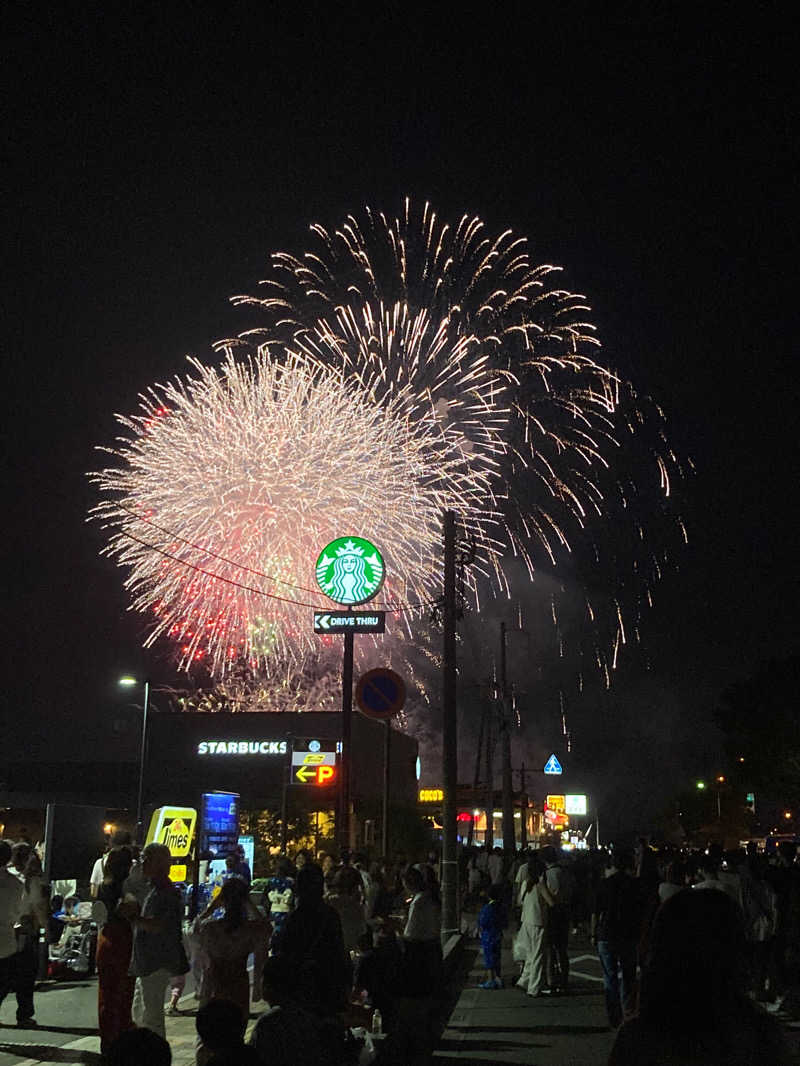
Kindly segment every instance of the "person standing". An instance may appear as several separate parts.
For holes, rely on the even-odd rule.
[[[544,880],[553,900],[548,922],[548,984],[553,991],[566,993],[568,989],[569,967],[568,941],[569,937],[571,906],[575,881],[571,871],[559,861],[558,853],[554,847],[548,846],[542,850],[542,858],[546,867]]]
[[[21,881],[7,869],[12,853],[10,845],[5,841],[0,840],[0,1006],[8,993],[16,988],[15,973],[15,960],[17,949],[17,940],[15,928],[21,914],[23,889]],[[21,1001],[17,993],[17,1012],[19,1023]]]
[[[297,906],[283,924],[279,937],[273,938],[272,949],[274,953],[286,959],[296,974],[299,994],[310,1010],[322,1016],[333,1015],[343,1011],[347,1005],[351,975],[348,958],[345,951],[340,919],[336,911],[323,900],[324,882],[322,871],[316,864],[308,863],[298,871],[296,882]]]
[[[780,1025],[746,995],[745,946],[740,907],[723,891],[686,891],[677,893],[659,908],[653,926],[649,954],[643,969],[638,1015],[625,1021],[618,1033],[608,1060],[609,1066],[722,1066],[788,1066],[793,1062]]]
[[[478,928],[487,974],[486,978],[479,987],[486,990],[502,988],[501,961],[502,937],[507,924],[506,912],[503,903],[503,884],[494,884],[489,887],[487,903],[482,907],[478,917]]]
[[[280,856],[278,860],[275,874],[268,879],[265,893],[269,916],[273,929],[273,938],[279,939],[281,930],[284,922],[293,909],[295,901],[295,884],[294,879],[291,875],[291,864],[286,856]]]
[[[34,1015],[34,991],[39,963],[38,953],[40,930],[48,924],[49,916],[43,888],[41,861],[29,843],[21,842],[13,846],[11,855],[13,868],[22,884],[22,894],[19,918],[16,927],[17,950],[14,959],[14,985],[17,998],[17,1025],[22,1028],[32,1028],[36,1026]]]
[[[553,898],[544,882],[543,873],[538,863],[531,862],[528,867],[528,876],[523,888],[521,920],[520,932],[525,946],[525,963],[517,985],[532,997],[541,997],[551,990],[546,987],[547,973],[547,953],[548,949],[547,926],[553,902]]]
[[[415,866],[407,867],[403,877],[404,888],[411,896],[406,923],[403,932],[403,942],[405,953],[405,971],[409,981],[404,994],[413,998],[428,997],[438,990],[441,984],[442,951],[440,935],[441,931],[441,910],[428,890],[422,874]]]
[[[494,884],[498,883],[502,880],[504,864],[503,853],[499,847],[494,847],[488,857],[487,864],[487,870],[490,880],[490,884]]]
[[[198,933],[200,943],[209,964],[202,985],[201,1005],[213,999],[225,1000],[235,1004],[239,1010],[243,1036],[249,1014],[250,986],[247,963],[250,953],[254,956],[253,1002],[261,999],[261,978],[270,932],[270,925],[260,914],[249,900],[248,886],[240,877],[234,877],[225,882],[219,894],[201,917]],[[224,911],[221,918],[215,917],[214,913],[219,907]]]
[[[800,873],[796,861],[797,846],[794,842],[783,841],[779,845],[774,865],[767,866],[764,872],[775,894],[777,917],[772,944],[769,972],[769,985],[773,1001],[765,1008],[771,1012],[781,1010],[790,982],[790,976],[787,960],[789,949],[800,940]]]
[[[137,978],[141,993],[141,1004],[134,1002],[135,1022],[163,1037],[165,1033],[164,1014],[165,991],[173,975],[187,972],[189,967],[182,941],[182,902],[180,894],[168,879],[172,860],[169,850],[164,844],[150,843],[142,851],[142,870],[144,877],[150,880],[152,887],[146,898],[140,914],[132,920],[134,931],[130,974]]]
[[[90,877],[90,894],[92,899],[97,899],[104,878],[104,866],[107,855],[110,849],[108,841],[106,839],[102,853],[95,862],[92,869]]]
[[[104,870],[104,879],[97,896],[99,929],[96,959],[98,979],[98,1025],[101,1042],[101,1052],[105,1053],[116,1038],[133,1025],[131,1013],[135,980],[129,973],[131,958],[133,934],[129,919],[137,910],[131,896],[128,902],[123,902],[123,885],[130,872],[131,856],[128,847],[115,847],[107,854]]]
[[[712,847],[707,854],[701,855],[698,864],[698,873],[700,880],[693,886],[693,890],[716,890],[726,892],[737,906],[741,907],[741,892],[729,881],[721,880],[720,873],[721,856],[717,849]]]
[[[608,869],[606,878],[599,884],[591,924],[591,941],[596,946],[602,969],[607,1015],[610,1026],[615,1029],[635,1013],[636,988],[637,947],[641,931],[643,904],[640,884],[634,876],[636,861],[633,849],[622,848],[615,852],[614,865]]]
[[[246,858],[246,854],[243,845],[238,844],[234,853],[236,862],[234,870],[235,874],[243,879],[249,888],[252,880],[252,873]]]
[[[341,924],[345,949],[349,954],[357,949],[361,938],[367,930],[364,908],[361,898],[361,880],[356,869],[352,867],[342,867],[334,876],[332,890],[327,897],[327,903],[337,911]]]

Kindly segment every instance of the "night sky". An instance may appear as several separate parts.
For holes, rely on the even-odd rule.
[[[5,578],[10,594],[5,728],[38,752],[52,745],[83,752],[102,740],[122,670],[169,673],[163,659],[140,651],[141,623],[126,613],[120,571],[97,555],[101,533],[83,521],[94,498],[85,473],[99,464],[93,448],[115,437],[114,412],[134,411],[140,389],[185,369],[185,354],[208,355],[210,343],[249,324],[226,300],[233,292],[252,291],[273,249],[303,249],[309,221],[333,224],[365,203],[394,210],[406,194],[450,217],[474,211],[495,231],[509,227],[530,237],[534,258],[565,266],[565,285],[588,295],[608,359],[665,407],[675,448],[697,467],[679,490],[690,543],[657,591],[640,658],[625,666],[610,694],[588,692],[573,721],[576,750],[598,741],[609,773],[637,788],[654,776],[677,781],[712,764],[719,746],[710,715],[721,688],[797,642],[794,505],[797,490],[796,253],[796,42],[776,7],[766,4],[731,22],[732,7],[676,10],[622,4],[583,19],[583,5],[504,5],[471,22],[463,8],[429,10],[423,18],[398,5],[342,6],[320,17],[305,7],[295,19],[274,6],[229,5],[223,18],[195,5],[129,9],[127,15],[86,4],[73,14],[13,4],[4,14],[11,179],[6,191],[5,372],[7,466]]]

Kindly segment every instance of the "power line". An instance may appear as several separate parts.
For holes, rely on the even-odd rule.
[[[308,607],[315,611],[325,610],[327,605],[314,604],[279,596],[253,587],[207,570],[145,541],[128,532],[123,528],[120,532],[120,536],[124,536],[138,544],[163,556],[213,579],[273,600],[287,604]],[[440,602],[441,597],[415,604],[381,604],[391,613],[399,613],[423,608]],[[260,575],[259,572],[246,567],[240,567],[259,576],[263,576],[268,580],[273,580],[266,575]],[[195,545],[190,545],[201,551],[205,550]],[[222,561],[226,561],[220,556],[215,556]],[[238,564],[230,563],[230,565],[238,566]],[[300,589],[300,586],[290,586]],[[316,594],[322,596],[322,592]]]
[[[136,512],[120,503],[114,505],[129,514],[133,515],[136,520],[151,525],[168,536],[233,567],[274,582],[314,595],[319,595],[318,591],[298,585],[275,576],[269,575],[232,560],[194,542],[160,525],[148,517],[138,515]]]

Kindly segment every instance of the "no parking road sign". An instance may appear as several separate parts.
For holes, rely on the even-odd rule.
[[[406,697],[406,687],[402,678],[394,671],[384,668],[369,670],[359,680],[356,691],[356,700],[359,708],[365,716],[378,720],[388,720],[404,706]]]

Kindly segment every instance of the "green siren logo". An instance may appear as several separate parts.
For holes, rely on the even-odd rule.
[[[329,543],[318,558],[316,566],[316,580],[321,590],[338,604],[355,605],[366,602],[377,593],[383,581],[384,571],[383,559],[374,545],[366,539],[355,537],[341,537]]]

